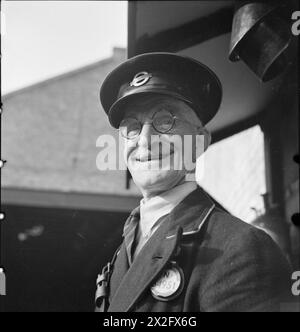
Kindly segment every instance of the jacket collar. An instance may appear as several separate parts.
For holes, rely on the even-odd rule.
[[[129,225],[133,220],[133,219],[138,218],[139,220],[140,216],[140,208],[139,206],[137,207],[133,210],[132,211],[126,221],[123,228],[123,232],[122,236],[125,237],[126,230]]]
[[[182,236],[189,235],[199,232],[202,226],[212,211],[215,207],[214,203],[208,196],[201,187],[198,186],[196,190],[191,193],[171,211],[169,217],[172,221],[167,237],[168,238],[175,236],[177,231],[178,227],[181,227],[183,231]]]
[[[172,220],[167,237],[172,237],[176,235],[178,227],[181,227],[183,231],[183,236],[192,234],[196,233],[200,231],[202,225],[215,207],[214,203],[199,185],[196,190],[193,191],[188,195],[171,211],[169,215],[169,219]],[[126,222],[124,226],[124,230],[132,220],[132,219],[140,216],[140,208],[138,205],[131,213]],[[123,230],[123,238],[125,232]],[[196,219],[195,216],[200,216]]]

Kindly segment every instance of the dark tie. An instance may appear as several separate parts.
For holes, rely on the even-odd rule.
[[[136,234],[138,224],[140,219],[140,215],[139,208],[135,208],[137,209],[133,210],[129,218],[124,227],[124,232],[123,232],[125,243],[128,260],[130,266],[132,263],[132,249]]]

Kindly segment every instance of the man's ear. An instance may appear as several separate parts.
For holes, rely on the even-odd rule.
[[[205,147],[204,145],[204,150],[205,152],[208,148],[211,142],[211,133],[206,129],[208,128],[204,127],[202,129],[205,139],[204,141]]]
[[[201,127],[196,136],[194,136],[196,145],[195,146],[196,148],[193,147],[193,152],[192,157],[193,162],[196,162],[197,158],[199,158],[208,148],[211,142],[211,135],[209,131],[204,127]]]

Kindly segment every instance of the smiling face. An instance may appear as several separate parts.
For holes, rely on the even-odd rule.
[[[124,153],[125,161],[134,181],[146,198],[169,189],[184,181],[187,170],[184,164],[183,156],[195,159],[195,147],[193,143],[188,148],[183,144],[178,144],[178,141],[184,142],[184,136],[196,137],[199,132],[199,128],[203,128],[200,121],[192,109],[185,103],[177,99],[166,96],[154,95],[150,97],[140,96],[126,106],[124,117],[120,125],[120,130],[127,130],[131,127],[131,131],[127,133],[128,137],[132,133],[131,139],[125,139],[125,148]],[[170,114],[174,117],[170,119]],[[166,133],[159,132],[160,130]]]

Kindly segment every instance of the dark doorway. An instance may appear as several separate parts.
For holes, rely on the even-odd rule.
[[[97,275],[101,269],[111,258],[113,253],[122,241],[122,228],[128,213],[122,213],[44,208],[13,206],[2,206],[7,219],[3,225],[2,247],[3,251],[4,264],[6,268],[7,290],[7,296],[1,297],[1,311],[8,311],[94,311],[94,301],[95,283]]]

